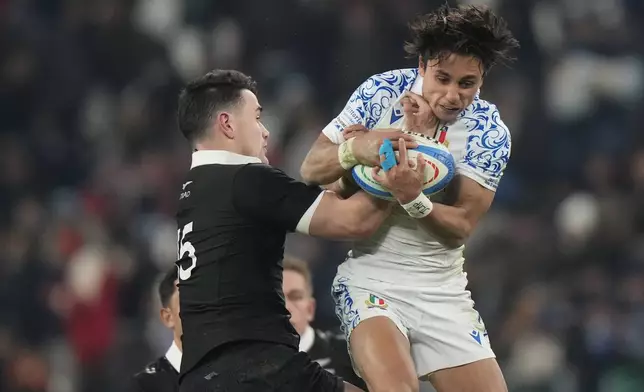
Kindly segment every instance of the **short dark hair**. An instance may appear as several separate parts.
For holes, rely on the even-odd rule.
[[[488,8],[479,6],[462,6],[455,8],[445,4],[436,11],[416,18],[409,25],[411,40],[405,43],[405,50],[409,55],[421,59],[425,66],[429,60],[442,60],[451,54],[469,55],[477,58],[481,61],[484,73],[488,72],[492,66],[498,63],[506,63],[515,59],[510,54],[511,50],[519,47],[519,43],[508,28],[506,22],[495,14]]]
[[[289,255],[285,255],[283,261],[283,269],[287,271],[292,271],[300,274],[304,279],[307,285],[308,291],[312,294],[313,290],[312,275],[309,267],[307,262]]]
[[[177,119],[179,128],[184,136],[191,142],[195,142],[204,136],[214,114],[221,109],[238,103],[241,99],[241,91],[247,89],[254,93],[257,93],[256,83],[252,78],[237,70],[214,70],[191,82],[181,91],[178,101]]]
[[[170,305],[170,300],[176,289],[176,282],[178,278],[178,271],[176,266],[174,266],[168,270],[164,276],[159,284],[158,291],[159,297],[162,307],[166,308]]]

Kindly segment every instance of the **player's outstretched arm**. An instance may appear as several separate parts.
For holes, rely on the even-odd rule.
[[[318,205],[314,206],[303,215],[302,219],[298,224],[297,231],[313,236],[334,239],[350,239],[367,238],[374,234],[391,211],[391,203],[373,198],[361,190],[347,199],[343,199],[333,192],[327,191],[321,197]]]
[[[238,212],[251,219],[261,221],[287,231],[334,239],[348,239],[368,237],[378,228],[390,212],[390,203],[376,199],[363,192],[358,192],[347,199],[342,199],[336,192],[324,191],[319,187],[298,182],[278,169],[262,164],[252,164],[244,167],[236,174],[233,186],[233,202]]]

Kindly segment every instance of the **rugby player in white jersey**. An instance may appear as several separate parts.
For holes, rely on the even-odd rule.
[[[402,129],[422,132],[447,145],[456,162],[456,175],[445,191],[428,199],[422,198],[420,179],[402,164],[393,171],[378,174],[386,186],[393,177],[406,177],[392,192],[401,205],[420,199],[430,212],[419,218],[399,207],[373,237],[354,243],[346,261],[339,268],[333,287],[336,311],[343,325],[356,371],[363,377],[371,391],[419,391],[419,379],[429,379],[438,392],[502,392],[507,388],[488,339],[486,330],[467,289],[463,254],[464,244],[490,206],[510,155],[510,134],[496,107],[478,96],[485,75],[495,63],[510,60],[509,51],[519,46],[504,21],[485,8],[471,7],[452,8],[444,6],[435,12],[418,18],[410,24],[412,38],[405,49],[419,60],[419,68],[395,70],[372,76],[357,88],[340,114],[324,129],[303,163],[301,174],[307,182],[338,186],[351,167],[359,163],[374,166],[379,164],[378,149],[383,139]]]

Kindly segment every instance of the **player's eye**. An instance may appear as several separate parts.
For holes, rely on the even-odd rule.
[[[289,293],[287,296],[287,298],[291,301],[298,301],[303,299],[303,295],[299,293]]]
[[[474,86],[474,82],[470,81],[465,81],[467,82],[462,82],[461,85],[462,88],[472,88]]]
[[[440,76],[439,75],[436,79],[440,82],[444,84],[448,83],[449,82],[449,78],[444,77]]]

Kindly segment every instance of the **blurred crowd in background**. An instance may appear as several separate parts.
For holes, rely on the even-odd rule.
[[[407,20],[443,4],[443,0],[0,0],[0,339],[0,392],[103,392],[120,390],[125,379],[166,349],[172,339],[157,320],[158,301],[153,294],[159,274],[170,268],[176,257],[176,229],[173,215],[183,174],[188,170],[191,151],[175,126],[177,92],[185,82],[214,68],[236,68],[256,77],[270,137],[270,160],[295,178],[309,146],[361,82],[374,73],[417,65],[416,60],[403,58]],[[470,287],[512,392],[644,392],[644,131],[641,119],[644,100],[644,3],[640,0],[469,0],[460,3],[486,4],[505,17],[522,46],[512,67],[493,69],[483,85],[482,97],[496,103],[513,136],[512,157],[492,209],[465,248]],[[292,236],[287,251],[312,263],[318,307],[316,327],[337,328],[329,288],[337,265],[343,260],[348,245]]]

